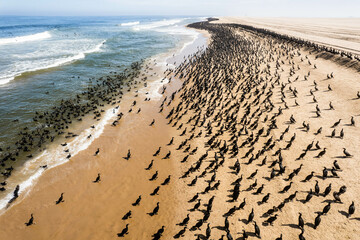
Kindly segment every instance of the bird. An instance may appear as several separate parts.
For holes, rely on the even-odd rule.
[[[306,240],[304,236],[303,237],[304,231],[303,227],[301,230],[301,232],[299,236],[299,240]]]
[[[168,159],[170,157],[171,153],[171,151],[170,151],[165,155],[166,156],[161,159]]]
[[[125,214],[122,218],[122,220],[126,220],[130,218],[131,218],[132,212],[131,210]]]
[[[290,184],[284,187],[282,191],[280,191],[280,193],[284,193],[288,192],[289,188],[290,190],[292,183],[291,181]]]
[[[298,224],[299,228],[303,229],[304,227],[304,222],[302,218],[302,213],[299,213],[298,222]]]
[[[344,133],[343,129],[341,129],[339,137],[342,139],[344,138]]]
[[[322,214],[325,214],[326,215],[329,211],[331,207],[331,202],[329,202],[323,209]]]
[[[161,147],[159,147],[157,151],[153,154],[154,157],[158,155],[160,153]]]
[[[320,191],[319,185],[318,184],[318,180],[316,180],[316,183],[314,189],[315,194],[318,195]]]
[[[97,183],[101,181],[100,174],[99,172],[98,175],[96,179],[95,178],[95,182],[94,180],[93,183]]]
[[[324,191],[323,196],[326,197],[331,191],[331,182],[326,188]]]
[[[27,220],[29,221],[24,224],[27,226],[29,226],[35,224],[34,221],[33,213],[31,213],[31,216],[29,220]]]
[[[157,204],[155,208],[154,208],[152,212],[148,213],[147,214],[151,216],[157,215],[157,214],[159,210],[159,202],[157,202]]]
[[[315,134],[316,135],[321,134],[322,130],[322,127],[320,127]]]
[[[246,204],[246,199],[245,197],[242,203],[241,202],[238,208],[238,210],[243,209],[244,209],[244,208]]]
[[[338,160],[334,160],[333,164],[336,170],[340,170],[341,169],[337,161]]]
[[[354,215],[355,209],[354,201],[353,200],[350,206],[349,205],[348,213],[347,217],[349,218],[353,213]]]
[[[259,238],[261,238],[260,233],[260,229],[255,220],[254,223],[255,235]]]
[[[258,169],[256,169],[256,171],[251,174],[247,179],[253,179],[257,173],[258,171]]]
[[[149,126],[153,126],[155,122],[155,119],[153,119]]]
[[[190,211],[194,211],[198,209],[200,207],[201,203],[201,199],[198,199],[198,201],[194,206],[191,210],[190,208]]]
[[[156,171],[153,175],[149,180],[149,181],[153,181],[157,179],[158,173],[158,171]]]
[[[202,226],[204,222],[203,219],[199,219],[196,224],[192,227],[191,227],[190,231],[194,231],[198,229]]]
[[[306,177],[303,181],[303,182],[307,182],[307,181],[311,180],[311,179],[313,176],[315,172],[313,171],[307,176]]]
[[[352,115],[350,122],[350,126],[355,126],[355,121],[353,116]]]
[[[252,210],[248,217],[247,223],[249,223],[253,220],[254,216],[254,210],[252,207]]]
[[[342,203],[342,201],[341,201],[339,192],[335,192],[334,190],[333,195],[333,196],[335,200],[335,202],[339,202]]]
[[[334,138],[336,134],[336,130],[334,129],[331,134],[330,137],[333,138]]]
[[[98,147],[94,155],[95,156],[97,156],[98,155],[100,151]]]
[[[183,219],[184,220],[180,223],[176,225],[182,226],[186,226],[188,223],[190,219],[189,216],[189,214],[187,214],[187,216]]]
[[[65,193],[61,193],[61,195],[57,201],[56,202],[55,201],[56,205],[62,202],[64,202],[63,198],[63,194]]]
[[[319,153],[316,157],[316,158],[320,158],[325,155],[326,151],[327,148],[325,148],[320,152]]]
[[[126,224],[126,227],[119,233],[117,233],[118,238],[119,237],[124,237],[127,233],[128,235],[128,228],[129,224]]]
[[[132,202],[132,206],[136,206],[139,205],[142,198],[141,199],[141,194],[133,204]]]
[[[178,233],[173,236],[173,238],[177,239],[184,236],[185,231],[186,233],[187,226],[185,226],[185,227],[178,232]]]
[[[304,201],[303,202],[304,204],[310,201],[313,196],[313,193],[311,188],[310,191],[307,195]]]
[[[130,148],[129,150],[128,148],[128,152],[126,157],[122,157],[126,160],[129,160],[131,156]]]
[[[229,224],[228,217],[227,215],[225,219],[225,223],[224,227],[227,232],[229,229]]]
[[[164,182],[160,184],[162,185],[167,185],[170,181],[171,175],[170,175],[164,180]]]
[[[257,194],[261,194],[262,191],[264,187],[264,184],[261,185],[263,186],[260,186],[254,194],[257,195]]]
[[[227,239],[229,240],[233,240],[233,238],[230,232],[231,231],[227,231]]]
[[[168,144],[167,145],[169,146],[173,144],[174,138],[173,136],[172,138]]]
[[[279,237],[274,240],[283,240],[282,235],[281,233],[280,237]]]
[[[328,172],[327,168],[325,166],[323,169],[323,174],[322,178],[324,179],[327,178]]]
[[[248,235],[244,229],[243,231],[243,235],[242,239],[246,240],[248,237]]]
[[[292,114],[290,117],[290,123],[293,124],[297,121],[295,119]]]
[[[347,157],[351,157],[352,155],[345,149],[347,148],[343,148],[343,152],[346,158]]]
[[[160,186],[157,186],[152,193],[149,194],[152,196],[158,195],[158,192],[160,188]]]
[[[210,238],[211,232],[210,223],[207,224],[206,234],[205,238],[208,239]]]
[[[342,119],[340,119],[336,122],[335,122],[331,128],[333,128],[337,127],[340,123]]]
[[[265,222],[271,225],[273,224],[273,223],[277,218],[278,214],[275,214],[275,215],[267,219]]]
[[[154,160],[151,160],[151,161],[147,168],[144,169],[146,170],[150,170],[152,168]]]
[[[316,229],[319,225],[321,221],[321,213],[318,213],[317,217],[315,219],[314,225],[314,229]]]
[[[259,204],[259,205],[267,202],[270,196],[270,193],[269,193],[265,195]]]
[[[162,235],[164,231],[165,226],[162,226],[156,233],[152,235],[153,239],[154,240],[159,240]]]

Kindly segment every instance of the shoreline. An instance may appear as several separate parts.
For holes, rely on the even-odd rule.
[[[274,239],[283,234],[285,239],[296,239],[301,235],[311,239],[321,239],[325,236],[331,239],[355,239],[360,234],[357,211],[350,218],[347,212],[350,204],[360,198],[359,177],[357,158],[360,152],[356,145],[360,140],[360,132],[356,124],[359,120],[360,106],[355,92],[360,86],[357,80],[358,73],[350,68],[345,68],[335,62],[318,57],[318,52],[310,52],[304,47],[265,35],[260,36],[249,31],[215,23],[204,22],[193,24],[196,29],[203,28],[211,33],[208,49],[180,62],[181,57],[168,59],[170,64],[176,62],[176,68],[171,71],[160,72],[160,79],[170,79],[166,88],[159,86],[158,91],[163,94],[158,101],[143,101],[144,92],[137,92],[135,87],[124,99],[120,111],[125,113],[117,127],[106,126],[103,134],[90,145],[67,163],[45,172],[27,198],[0,216],[0,238],[24,239],[112,239],[130,224],[125,239],[150,239],[164,225],[163,239],[170,239],[179,234],[185,239],[205,238],[218,239],[229,234],[236,238],[258,239],[257,225],[263,239]],[[33,212],[35,224],[29,227],[24,225]],[[158,70],[151,66],[145,71],[152,77]],[[300,212],[305,222],[303,228],[297,225]],[[315,219],[321,212],[321,222],[317,229]],[[142,198],[139,206],[132,205],[140,194]],[[54,203],[64,191],[64,202]],[[99,172],[102,180],[97,183],[93,182]],[[323,208],[329,204],[332,208],[324,212]],[[344,155],[343,148],[350,152],[350,156]],[[131,155],[129,159],[125,159],[130,149]],[[93,156],[99,147],[100,154]],[[125,217],[131,210],[131,218]],[[188,217],[188,223],[180,224]],[[333,186],[326,195],[328,186]],[[138,101],[132,106],[134,98]],[[156,213],[157,202],[160,207]]]
[[[62,186],[67,189],[74,182],[86,184],[83,180],[88,178],[90,184],[93,179],[93,175],[98,173],[96,171],[92,174],[84,172],[85,177],[80,177],[76,172],[91,168],[89,169],[99,168],[102,164],[105,171],[112,171],[112,166],[103,161],[110,156],[113,162],[122,161],[113,159],[116,158],[112,152],[124,152],[120,159],[126,155],[126,151],[120,150],[121,147],[116,147],[117,150],[107,153],[103,153],[109,146],[113,144],[113,140],[117,138],[117,146],[126,143],[130,140],[121,136],[124,135],[131,136],[133,131],[139,133],[135,126],[139,126],[148,125],[151,121],[150,117],[156,113],[161,100],[164,96],[171,97],[168,94],[180,88],[181,83],[173,77],[170,84],[162,83],[161,76],[166,68],[170,61],[181,59],[190,51],[196,51],[197,44],[204,42],[205,36],[199,32],[195,39],[190,44],[186,44],[180,48],[180,46],[166,53],[160,54],[147,60],[149,67],[143,70],[139,78],[147,75],[147,87],[143,88],[139,83],[137,87],[132,87],[133,90],[123,95],[121,101],[120,106],[114,114],[110,111],[116,106],[111,106],[105,111],[114,116],[120,112],[125,113],[116,127],[110,125],[112,117],[105,121],[101,135],[93,139],[87,148],[81,150],[69,160],[42,172],[34,182],[30,188],[20,194],[19,198],[7,209],[0,214],[0,219],[6,220],[9,214],[17,214],[27,209],[39,210],[45,207],[49,207],[49,204],[42,205],[41,202],[46,202],[51,195],[56,196],[58,187],[55,186]],[[156,129],[157,134],[156,141],[164,145],[170,138],[165,137],[162,129]],[[124,179],[124,185],[129,185],[129,181],[136,181],[133,176],[127,175]],[[128,203],[135,200],[137,196],[133,195],[133,199],[128,196],[122,200]],[[71,190],[65,190],[66,195],[75,194],[76,188],[70,187]],[[101,170],[102,179],[101,184],[106,181],[106,172]],[[69,183],[64,183],[67,179],[69,175],[73,176],[78,175]],[[133,165],[133,170],[125,169],[123,175],[132,172],[136,172]],[[167,87],[164,95],[159,93],[165,84]],[[100,148],[99,156],[95,157],[93,155],[97,148]],[[136,187],[141,190],[145,190],[141,183],[137,183]],[[154,150],[143,149],[139,150],[145,154]],[[140,162],[135,164],[136,168],[148,162]],[[151,98],[151,102],[142,102],[147,97]],[[132,104],[135,99],[139,103],[133,108]],[[88,158],[97,163],[92,163],[86,162]],[[15,238],[22,239],[21,235],[11,237]],[[137,109],[141,107],[141,112],[136,114]],[[140,140],[137,137],[134,141],[138,144]],[[133,109],[133,113],[128,113],[128,109]],[[142,140],[146,138],[146,134],[142,134]],[[168,197],[173,191],[167,191]],[[6,229],[11,236],[11,229]],[[146,144],[153,145],[152,140]],[[87,192],[82,192],[78,194],[90,194]],[[68,237],[74,237],[73,232]],[[36,237],[38,233],[34,235],[34,239],[39,239]],[[175,55],[169,54],[174,52],[178,54]],[[166,210],[170,213],[172,208]],[[58,237],[63,240],[63,235]],[[6,233],[0,231],[0,235]],[[144,115],[146,115],[147,123],[145,120]],[[170,168],[167,164],[165,168]],[[121,196],[121,192],[116,195]],[[110,154],[103,157],[104,154]],[[60,213],[55,213],[54,218],[55,216]]]
[[[69,148],[72,157],[89,147],[95,138],[99,138],[109,124],[117,118],[117,114],[121,112],[119,108],[124,100],[130,101],[126,88],[128,88],[125,83],[122,91],[126,93],[121,96],[116,105],[110,104],[100,108],[103,112],[100,121],[92,119],[92,115],[85,116],[81,122],[75,122],[67,129],[67,132],[75,133],[76,137],[68,139],[61,136],[52,143],[50,143],[40,152],[32,158],[21,164],[20,169],[16,169],[12,174],[8,181],[6,188],[10,190],[6,195],[2,194],[4,196],[0,201],[0,215],[7,211],[7,202],[13,197],[13,189],[20,183],[20,198],[14,204],[22,199],[23,195],[28,195],[34,183],[36,184],[38,178],[46,171],[66,163],[72,159],[66,159],[67,153],[62,151]],[[159,97],[160,85],[163,85],[162,80],[158,79],[169,63],[169,59],[174,59],[173,52],[177,54],[175,59],[182,59],[187,52],[183,52],[197,40],[200,45],[204,40],[204,36],[199,33],[194,38],[189,44],[186,42],[181,42],[174,48],[146,59],[146,65],[151,64],[150,68],[157,68],[156,74],[160,76],[156,78],[155,74],[147,77],[146,83],[148,87],[141,86],[145,83],[139,79],[135,79],[135,89],[140,88],[144,96],[152,98],[151,95],[159,102]],[[148,69],[144,65],[141,74],[147,74]],[[64,142],[69,144],[65,147],[59,145],[64,143]],[[89,126],[95,126],[94,130]],[[92,138],[86,138],[90,134]],[[47,166],[45,169],[39,166]],[[17,181],[11,181],[14,177]],[[130,84],[130,89],[134,87]],[[159,61],[154,63],[154,60]],[[150,95],[147,95],[148,91]]]

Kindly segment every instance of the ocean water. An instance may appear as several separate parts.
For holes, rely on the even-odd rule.
[[[81,92],[89,85],[89,80],[103,76],[112,71],[119,72],[129,66],[132,62],[147,58],[168,50],[185,41],[190,41],[194,33],[184,28],[185,24],[199,20],[199,18],[132,17],[7,17],[0,17],[0,136],[0,148],[13,140],[16,131],[30,123],[35,111],[43,111],[57,103],[60,99],[72,97]]]
[[[185,46],[196,39],[198,35],[194,30],[185,29],[185,25],[205,19],[201,17],[164,17],[160,16],[104,17],[34,17],[0,16],[0,160],[4,157],[8,147],[17,141],[19,137],[18,133],[26,127],[31,128],[36,127],[36,123],[32,120],[36,112],[44,112],[49,110],[63,99],[70,99],[81,93],[94,84],[98,78],[106,76],[113,72],[120,72],[129,67],[131,63],[143,59],[147,59],[175,48]],[[46,150],[23,163],[19,168],[24,174],[16,174],[18,182],[13,183],[9,179],[6,192],[0,194],[0,209],[4,207],[17,183],[22,181],[21,190],[31,185],[33,180],[39,176],[43,170],[38,168],[40,164],[32,164],[39,162],[44,164],[53,159],[53,154]],[[115,112],[109,110],[98,125],[96,134],[100,134],[107,121]],[[83,144],[80,139],[73,147],[77,152],[85,148],[90,142]],[[56,160],[54,166],[61,164],[63,160]],[[87,136],[90,130],[85,130],[81,135]],[[52,149],[61,153],[64,149]]]

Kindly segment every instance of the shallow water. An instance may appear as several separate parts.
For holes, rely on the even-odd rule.
[[[26,126],[30,128],[36,127],[36,123],[32,121],[35,111],[41,112],[46,111],[63,99],[71,99],[96,83],[96,79],[116,72],[120,72],[129,67],[132,62],[151,58],[162,59],[159,65],[173,64],[171,59],[166,62],[166,57],[170,51],[174,51],[186,53],[187,46],[196,40],[205,43],[204,39],[199,39],[197,33],[184,27],[189,22],[199,21],[200,18],[187,18],[165,19],[160,17],[152,18],[145,18],[65,18],[51,19],[50,24],[41,24],[47,19],[31,19],[37,24],[25,25],[11,24],[0,26],[0,49],[10,60],[1,67],[0,78],[12,70],[14,79],[9,79],[0,86],[0,130],[0,145],[3,149],[17,139],[17,133]],[[44,165],[54,167],[67,161],[64,147],[60,146],[66,139],[61,137],[36,154],[24,164],[24,162],[11,163],[15,168],[12,175],[8,180],[7,191],[0,194],[0,209],[4,208],[12,196],[12,192],[16,185],[20,184],[20,193],[25,189],[31,186],[44,170],[38,166]],[[73,155],[89,146],[93,140],[101,134],[105,126],[121,109],[121,104],[117,104],[118,108],[107,106],[99,122],[93,120],[90,116],[79,123],[72,124],[68,130],[79,135],[76,139],[69,139],[68,147]],[[150,98],[160,98],[159,89],[162,85],[162,79],[153,78],[147,90]],[[5,35],[11,28],[15,29],[11,37]],[[13,68],[12,62],[24,68]],[[21,23],[24,19],[20,18],[16,20]],[[1,62],[6,63],[5,58],[1,58]],[[90,129],[89,125],[95,125],[94,129]],[[92,133],[92,139],[86,139]]]
[[[174,20],[161,17],[0,17],[0,123],[0,147],[14,139],[16,132],[26,124],[30,124],[34,111],[44,111],[61,99],[72,97],[81,92],[93,83],[95,79],[108,74],[112,71],[118,72],[126,68],[133,62],[158,54],[174,47],[181,42],[191,39],[193,34],[182,26],[189,22],[199,20],[199,18],[178,18]],[[20,122],[12,122],[17,119]]]

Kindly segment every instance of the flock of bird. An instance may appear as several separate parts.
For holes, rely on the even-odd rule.
[[[182,200],[188,208],[175,226],[165,226],[170,223],[160,223],[149,238],[156,240],[161,239],[168,228],[177,230],[171,236],[175,239],[246,239],[250,238],[275,239],[294,239],[289,232],[295,232],[299,240],[307,239],[307,232],[319,230],[322,221],[333,221],[334,216],[342,222],[358,220],[354,218],[356,201],[344,201],[349,187],[341,176],[347,161],[352,161],[356,158],[349,149],[339,147],[346,143],[346,133],[356,128],[356,117],[348,115],[330,124],[320,120],[336,112],[338,107],[331,102],[324,103],[319,96],[329,94],[334,90],[332,84],[336,77],[332,72],[323,77],[328,84],[312,79],[318,68],[315,60],[304,54],[302,43],[235,25],[217,24],[208,21],[189,25],[194,28],[206,30],[211,33],[211,42],[207,48],[191,55],[173,70],[169,69],[164,74],[184,81],[181,89],[163,98],[159,114],[167,119],[169,125],[176,129],[178,135],[172,137],[166,145],[157,147],[143,171],[151,172],[149,180],[157,185],[150,195],[156,198],[162,188],[168,185],[177,185],[188,190]],[[114,235],[121,238],[140,229],[132,229],[129,220],[143,200],[140,194],[122,216],[123,229]],[[170,174],[161,183],[157,183],[159,171],[156,167],[156,161],[175,161],[183,173],[178,176]],[[155,221],[162,204],[158,201],[152,210],[147,213]],[[61,204],[66,200],[62,192],[55,204]],[[130,148],[123,160],[132,161]],[[32,214],[25,226],[35,224]],[[280,222],[291,219],[294,210],[297,217],[291,222]],[[360,95],[354,91],[354,101],[360,101]],[[100,172],[93,182],[99,183],[102,176]],[[148,126],[157,127],[155,119]],[[336,160],[329,155],[337,151]],[[334,213],[334,208],[343,209],[338,213]],[[313,47],[314,52],[324,50]],[[94,155],[102,154],[99,148]],[[312,70],[305,73],[302,68]],[[309,113],[305,109],[314,109]],[[302,88],[296,88],[300,83]],[[322,124],[319,128],[313,127]],[[276,225],[276,230],[271,230]]]
[[[54,106],[51,110],[43,112],[35,112],[32,123],[30,123],[17,134],[18,136],[14,143],[9,143],[8,146],[0,146],[0,171],[2,180],[0,191],[6,191],[6,179],[10,177],[15,167],[21,165],[28,159],[32,158],[41,151],[46,148],[47,144],[60,137],[67,139],[77,137],[78,135],[67,131],[70,125],[74,122],[82,121],[85,116],[92,114],[95,121],[99,121],[104,111],[102,108],[106,105],[114,105],[120,103],[124,86],[129,86],[130,82],[139,76],[140,71],[143,67],[144,61],[136,62],[122,72],[111,72],[110,75],[96,79],[95,84],[90,86],[84,91],[72,99],[62,99],[58,105]],[[69,153],[68,158],[72,155]]]

